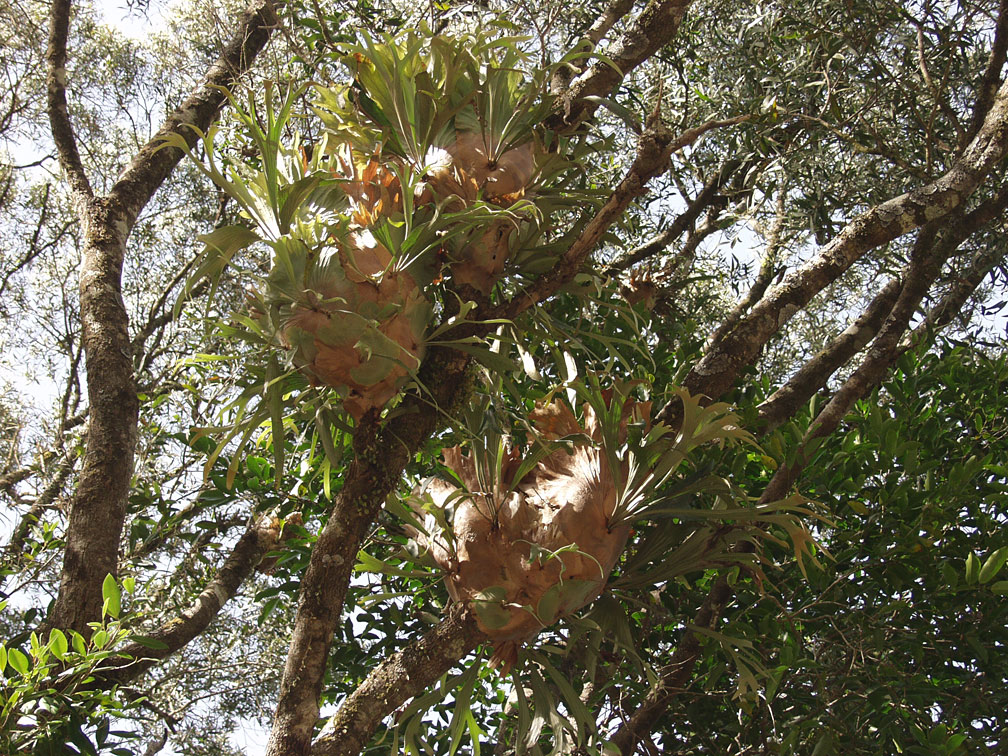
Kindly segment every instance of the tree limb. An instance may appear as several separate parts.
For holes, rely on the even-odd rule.
[[[711,346],[686,377],[683,385],[691,392],[718,398],[728,391],[744,367],[751,364],[767,342],[790,318],[869,250],[934,220],[948,216],[959,208],[1008,152],[1008,83],[1000,89],[980,131],[951,169],[935,181],[876,206],[852,221],[808,263],[790,274],[769,292],[737,325]]]
[[[603,272],[608,275],[624,271],[636,264],[661,253],[695,223],[701,212],[718,201],[719,191],[743,162],[739,160],[733,160],[722,168],[706,182],[702,189],[688,205],[686,210],[675,218],[668,227],[653,238],[633,249],[623,257],[609,265]]]
[[[179,615],[146,635],[157,643],[158,649],[136,642],[130,644],[117,651],[128,658],[118,665],[103,672],[101,681],[104,685],[123,684],[135,678],[153,666],[156,662],[169,656],[182,648],[206,629],[227,601],[231,599],[253,571],[264,555],[276,546],[278,533],[270,529],[265,518],[244,533],[214,577],[190,606]]]
[[[424,636],[386,659],[370,673],[363,683],[344,701],[337,712],[327,723],[311,748],[311,756],[355,756],[362,751],[384,718],[411,698],[425,691],[487,637],[479,628],[471,612],[453,603],[445,618]]]
[[[630,11],[633,5],[633,0],[613,0],[603,14],[599,16],[586,34],[586,38],[591,45],[592,49],[607,35],[614,25]]]
[[[860,316],[846,329],[822,349],[817,355],[810,359],[782,386],[759,406],[759,417],[762,422],[761,432],[768,433],[783,423],[818,390],[824,386],[835,372],[875,337],[883,322],[890,312],[902,286],[901,279],[891,279],[871,301]]]
[[[983,123],[994,101],[1001,78],[1001,73],[1008,55],[1008,0],[1001,0],[998,12],[997,23],[988,62],[977,91],[977,98],[973,111],[970,124],[966,132],[966,138],[971,139],[976,135]]]
[[[829,435],[835,430],[854,402],[879,385],[886,372],[901,353],[900,340],[920,302],[938,275],[942,264],[962,241],[991,218],[1001,199],[1000,193],[958,223],[943,225],[941,221],[931,221],[921,229],[902,285],[894,285],[899,294],[888,313],[888,318],[862,362],[815,418],[792,461],[779,467],[761,496],[758,504],[772,503],[785,497],[809,461],[807,450],[811,440]],[[643,703],[611,739],[622,755],[632,754],[638,742],[652,730],[654,724],[688,682],[700,654],[700,635],[689,629],[659,676],[659,683],[650,689]],[[725,575],[720,575],[694,620],[693,626],[709,630],[716,625],[720,614],[731,600],[733,593]],[[754,546],[750,541],[740,542],[737,552],[753,552]]]
[[[71,0],[54,0],[51,7],[48,47],[46,55],[47,71],[47,106],[51,129],[60,165],[65,174],[76,202],[80,203],[94,196],[92,189],[81,160],[76,138],[70,118],[66,96],[67,75],[66,70]]]
[[[586,225],[579,235],[549,272],[537,279],[533,285],[510,301],[499,306],[487,315],[487,319],[503,318],[512,319],[522,312],[552,296],[564,285],[573,279],[610,226],[620,217],[633,200],[645,193],[647,182],[665,170],[668,159],[672,152],[696,141],[701,135],[714,128],[748,119],[747,115],[719,121],[711,121],[673,136],[656,117],[651,117],[653,122],[640,137],[635,158],[627,172],[608,200]]]
[[[675,35],[692,0],[651,0],[642,13],[626,31],[605,62],[597,61],[583,73],[571,80],[566,90],[560,97],[560,111],[548,124],[550,129],[563,130],[574,127],[592,117],[599,104],[588,98],[603,97],[609,95],[629,72],[653,55]]]
[[[388,496],[398,483],[404,467],[423,443],[454,414],[471,393],[472,383],[468,376],[469,357],[450,348],[431,348],[417,378],[424,391],[408,392],[392,417],[382,427],[377,410],[364,416],[355,430],[353,442],[355,454],[344,476],[344,481],[329,518],[318,537],[302,580],[295,623],[280,688],[278,704],[266,753],[270,756],[308,755],[319,712],[319,699],[332,637],[339,622],[357,551]]]
[[[217,117],[226,100],[225,91],[234,85],[264,48],[278,25],[276,7],[283,4],[283,0],[256,0],[238,19],[238,29],[209,69],[202,83],[166,120],[159,130],[138,152],[110,190],[109,199],[121,208],[130,226],[155,192],[172,172],[184,155],[182,149],[165,146],[165,138],[170,134],[180,135],[190,147],[196,144],[200,132],[205,132]]]
[[[767,236],[765,249],[760,269],[746,296],[740,300],[708,340],[709,345],[715,343],[736,324],[755,303],[761,299],[775,274],[777,256],[782,245],[783,229],[786,216],[785,199],[787,190],[782,186],[778,192],[776,207],[776,216]]]

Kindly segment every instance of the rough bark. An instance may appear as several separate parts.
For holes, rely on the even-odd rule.
[[[384,718],[411,698],[425,691],[486,638],[471,613],[455,604],[447,616],[426,635],[384,660],[348,698],[325,726],[312,746],[311,756],[354,756],[362,751]]]
[[[60,590],[50,620],[51,624],[85,631],[89,621],[100,619],[102,582],[106,574],[117,572],[119,546],[133,466],[139,404],[134,383],[128,318],[122,298],[121,277],[127,239],[141,210],[184,155],[179,149],[160,149],[166,133],[177,133],[193,144],[197,129],[206,130],[226,99],[221,88],[230,86],[268,42],[275,16],[270,0],[251,6],[241,18],[236,36],[229,42],[199,88],[168,117],[162,129],[142,148],[105,197],[95,197],[81,161],[66,100],[66,53],[71,0],[56,0],[51,9],[47,83],[50,124],[60,163],[69,184],[83,232],[84,243],[79,288],[83,348],[88,379],[89,419],[84,457],[68,521]]]
[[[876,206],[851,222],[807,264],[794,271],[775,287],[732,329],[713,344],[684,380],[684,385],[689,391],[719,397],[729,390],[741,371],[756,359],[771,336],[818,293],[834,281],[867,251],[937,219],[947,217],[961,206],[1008,152],[1008,84],[1003,84],[999,91],[981,129],[960,158],[948,172],[933,182]]]

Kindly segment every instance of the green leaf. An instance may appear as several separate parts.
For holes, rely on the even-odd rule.
[[[61,661],[68,650],[69,646],[66,636],[61,630],[55,628],[50,631],[49,642],[49,647],[54,656]],[[0,665],[1,670],[3,665]]]
[[[283,478],[285,446],[285,438],[283,416],[283,400],[282,373],[275,353],[271,353],[267,367],[266,399],[269,407],[270,421],[275,475],[275,488],[279,491]]]
[[[121,594],[119,586],[114,578],[111,574],[107,574],[103,582],[102,589],[102,595],[104,603],[103,608],[103,616],[107,614],[112,617],[118,619],[121,607]]]
[[[966,561],[966,569],[965,573],[966,577],[966,581],[968,585],[974,585],[977,583],[979,575],[979,559],[971,552]]]
[[[132,635],[127,639],[140,645],[153,650],[168,650],[169,646],[163,642],[152,637],[139,635]]]
[[[1008,580],[1003,580],[990,584],[990,590],[994,593],[1000,595],[1008,595]]]
[[[511,619],[511,613],[503,604],[505,593],[504,589],[497,586],[494,586],[476,594],[473,598],[473,607],[484,625],[492,630],[504,627]]]
[[[980,584],[986,584],[994,578],[1008,560],[1008,545],[994,551],[988,558],[980,570],[978,577]]]
[[[11,648],[8,652],[7,660],[10,666],[16,671],[23,676],[27,675],[30,667],[28,658],[23,652],[16,648]]]

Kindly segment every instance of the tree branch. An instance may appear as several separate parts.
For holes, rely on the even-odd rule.
[[[852,221],[806,265],[794,271],[775,287],[732,329],[710,347],[684,380],[686,390],[716,398],[728,391],[743,368],[753,362],[771,336],[818,293],[831,283],[867,251],[934,220],[948,216],[959,208],[1008,152],[1008,83],[1000,89],[982,127],[963,155],[948,172],[933,182],[876,206]]]
[[[620,217],[633,200],[645,193],[647,182],[665,170],[670,155],[676,150],[693,143],[706,132],[714,128],[747,120],[750,116],[741,116],[720,121],[711,121],[683,132],[674,138],[654,114],[653,123],[640,137],[635,158],[626,174],[603,207],[596,213],[552,269],[540,278],[522,294],[496,308],[487,315],[487,319],[503,318],[512,319],[522,312],[550,297],[573,278],[611,225]]]
[[[355,454],[345,473],[343,487],[335,499],[332,512],[315,543],[301,585],[297,612],[267,752],[267,756],[308,755],[313,731],[319,716],[319,698],[332,637],[339,622],[354,562],[363,540],[390,492],[398,483],[405,466],[423,443],[454,414],[471,393],[472,383],[468,376],[469,357],[448,348],[431,348],[418,376],[418,384],[426,388],[408,393],[394,415],[381,425],[377,410],[364,416],[355,430],[353,442]]]
[[[263,518],[255,525],[246,530],[212,580],[189,607],[178,616],[146,635],[160,646],[156,648],[135,642],[117,651],[129,658],[111,669],[103,672],[101,681],[103,685],[123,684],[135,678],[150,668],[158,661],[178,651],[206,629],[227,601],[234,597],[240,587],[251,574],[264,555],[276,546],[278,532],[270,528],[268,518]]]
[[[80,203],[93,197],[93,192],[81,160],[76,138],[70,118],[66,96],[67,75],[66,71],[68,38],[71,9],[71,0],[54,0],[51,7],[49,38],[46,56],[47,70],[47,106],[51,129],[60,165],[65,174],[76,202]]]
[[[560,112],[548,124],[549,128],[556,130],[566,130],[591,118],[598,106],[598,102],[592,102],[588,98],[608,96],[628,73],[653,55],[675,35],[692,0],[652,0],[631,26],[627,29],[606,62],[598,61],[572,80],[560,98]]]
[[[782,244],[783,229],[786,216],[785,200],[786,196],[786,189],[782,186],[778,192],[776,207],[776,216],[767,236],[763,260],[754,282],[747,294],[733,309],[708,339],[709,344],[717,343],[746,313],[752,306],[762,298],[774,276],[777,257]]]
[[[971,139],[976,135],[983,123],[993,103],[1001,78],[1001,73],[1008,55],[1008,0],[1001,0],[998,12],[997,23],[987,66],[978,87],[977,98],[973,111],[970,124],[966,132],[966,139]]]
[[[759,406],[759,417],[762,422],[761,432],[768,433],[783,423],[818,390],[824,386],[835,372],[874,338],[885,319],[890,313],[902,286],[901,279],[891,279],[871,301],[860,316],[846,329],[809,360],[782,386]]]
[[[585,36],[593,50],[602,39],[606,36],[616,23],[630,11],[633,5],[633,0],[613,0],[603,14],[599,16]]]
[[[39,495],[17,525],[5,549],[7,559],[14,560],[20,556],[32,527],[39,522],[44,512],[52,506],[73,468],[74,457],[64,457],[58,465],[51,481]]]
[[[944,225],[939,221],[928,222],[920,232],[902,285],[893,285],[899,292],[882,329],[860,365],[813,421],[792,462],[779,467],[761,496],[758,505],[770,503],[785,498],[808,462],[807,449],[810,441],[833,433],[854,402],[879,385],[887,370],[901,353],[900,340],[920,302],[940,271],[941,265],[964,239],[989,221],[1002,205],[1000,193],[965,217],[961,223]],[[654,724],[688,682],[700,654],[700,635],[689,629],[659,676],[659,681],[648,693],[643,703],[611,739],[622,755],[632,754],[638,742],[652,730]],[[712,629],[734,594],[725,575],[720,575],[693,622],[693,627]],[[745,540],[736,548],[737,553],[753,552],[754,544]]]
[[[311,748],[311,756],[355,756],[362,751],[384,718],[411,698],[422,693],[487,637],[479,628],[474,617],[468,610],[453,604],[445,618],[424,636],[386,659],[370,673],[363,683],[344,701],[337,712],[327,723]]]
[[[622,272],[642,261],[661,253],[695,223],[701,212],[718,201],[720,190],[738,168],[742,165],[742,161],[734,160],[722,168],[706,182],[702,189],[688,205],[686,210],[674,219],[670,226],[650,240],[632,250],[623,257],[615,261],[603,271],[607,275]]]
[[[180,135],[191,148],[199,138],[199,132],[205,132],[217,117],[226,99],[225,91],[234,85],[264,48],[278,25],[276,6],[283,4],[283,0],[257,0],[244,11],[237,24],[238,30],[226,45],[205,76],[203,82],[166,120],[159,130],[135,156],[110,190],[109,199],[122,209],[130,227],[153,194],[167,178],[184,155],[182,149],[165,146],[165,138],[170,134]]]

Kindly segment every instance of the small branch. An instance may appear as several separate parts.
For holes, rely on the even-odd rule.
[[[3,276],[0,280],[0,296],[2,296],[10,281],[11,277],[27,266],[40,254],[49,247],[54,245],[70,229],[70,222],[64,224],[54,239],[45,244],[39,244],[39,239],[43,228],[47,220],[48,213],[51,184],[47,182],[44,187],[39,214],[35,229],[28,243],[28,248],[20,260],[4,272]]]
[[[54,477],[24,515],[15,529],[5,549],[7,559],[14,560],[20,556],[32,527],[39,522],[44,512],[52,506],[73,468],[73,458],[65,457],[58,465]]]
[[[607,230],[623,213],[633,200],[645,193],[647,182],[665,170],[669,157],[673,151],[691,143],[703,133],[716,126],[718,122],[710,122],[700,127],[686,131],[674,138],[661,123],[649,128],[641,135],[635,159],[624,177],[605,204],[586,225],[580,234],[550,271],[541,277],[522,294],[497,308],[488,318],[512,318],[550,297],[574,277]]]
[[[786,217],[785,205],[786,191],[782,186],[778,192],[776,207],[776,216],[767,236],[766,247],[760,269],[752,286],[745,297],[739,301],[721,324],[708,339],[708,344],[716,343],[762,298],[775,274],[777,258],[782,245],[783,229]]]
[[[609,265],[603,272],[606,275],[612,275],[626,270],[635,264],[653,257],[661,253],[695,223],[701,212],[719,201],[719,191],[738,168],[742,165],[742,161],[734,160],[720,170],[706,182],[704,186],[694,199],[688,204],[687,209],[673,220],[669,227],[650,240],[632,250],[623,257]]]
[[[337,712],[327,723],[311,748],[311,756],[354,756],[361,753],[385,717],[411,698],[421,694],[486,638],[472,614],[458,605],[452,605],[447,616],[425,635],[383,661],[343,703]]]
[[[684,690],[691,677],[702,648],[702,634],[687,628],[668,663],[660,670],[657,683],[653,686],[630,718],[620,726],[610,739],[619,754],[632,756],[641,740],[651,733],[657,720],[662,716],[678,694]],[[734,595],[725,575],[720,575],[689,626],[710,630],[716,626],[722,612]],[[741,542],[739,551],[750,551],[752,546],[749,542]]]

